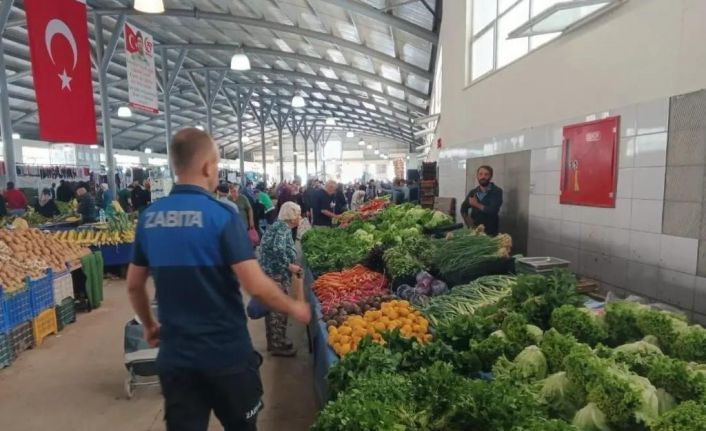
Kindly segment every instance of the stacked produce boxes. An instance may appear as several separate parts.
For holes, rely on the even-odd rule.
[[[437,170],[437,166],[436,162],[424,162],[422,166],[422,180],[420,184],[420,203],[422,207],[431,209],[434,205],[434,200],[438,193]]]

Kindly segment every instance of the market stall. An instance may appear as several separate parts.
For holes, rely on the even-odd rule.
[[[73,280],[75,274],[83,270],[83,264],[95,266],[88,261],[93,257],[90,250],[75,244],[59,240],[36,229],[15,227],[0,229],[0,312],[0,368],[8,366],[24,351],[35,346],[40,346],[46,337],[57,332],[76,320],[74,298],[77,296]],[[94,282],[96,297],[102,295],[102,275],[99,286]]]
[[[527,259],[518,264],[518,274],[514,276],[508,236],[488,237],[481,232],[461,231],[434,240],[420,233],[432,216],[409,206],[384,208],[364,221],[354,214],[346,227],[307,233],[302,242],[307,265],[306,292],[316,316],[310,327],[314,336],[314,384],[319,400],[325,403],[312,430],[396,429],[455,430],[478,429],[513,430],[696,430],[703,425],[700,403],[706,402],[706,329],[688,322],[687,316],[675,310],[631,298],[623,300],[586,297],[576,276],[563,267],[567,262],[554,259]],[[375,277],[384,279],[381,291],[368,282]]]

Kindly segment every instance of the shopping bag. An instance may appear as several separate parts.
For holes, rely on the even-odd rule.
[[[291,285],[293,296],[295,300],[305,302],[304,294],[302,273],[292,273],[291,281]]]
[[[251,298],[248,303],[246,310],[248,317],[254,320],[260,319],[265,317],[270,311],[261,303],[254,298]]]
[[[254,228],[250,228],[247,233],[250,240],[254,248],[255,247],[260,244],[260,238],[258,233],[256,229]]]

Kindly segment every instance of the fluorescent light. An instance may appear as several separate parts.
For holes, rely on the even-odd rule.
[[[21,137],[22,136],[18,133],[12,133],[12,138],[15,139],[20,139]]]
[[[353,131],[349,131],[346,133],[346,137],[348,138],[352,138],[354,137],[354,133]]]
[[[406,159],[409,160],[410,158],[409,154],[408,156],[407,154]]]
[[[373,148],[372,144],[367,144],[367,147],[365,147],[369,150],[371,150]]]
[[[203,126],[199,124],[200,125],[196,125],[195,128],[199,130],[203,131],[205,130],[204,126]]]
[[[248,144],[250,141],[250,137],[248,135],[244,135],[242,138],[242,143],[244,144]]]
[[[117,112],[118,117],[123,118],[128,118],[132,116],[132,112],[130,108],[126,106],[120,106]]]
[[[152,149],[148,147],[147,148],[146,147],[144,151],[146,154],[150,154],[152,153]]]
[[[366,144],[364,140],[362,138],[358,143],[359,146],[365,146]]]
[[[374,154],[377,155],[381,154],[380,153],[380,151],[376,149],[375,151],[374,149]]]
[[[332,117],[327,117],[329,118],[326,118],[325,124],[329,126],[335,126],[336,124],[336,119]]]
[[[304,99],[301,95],[296,95],[292,98],[291,105],[294,108],[300,108],[305,107],[306,103]]]
[[[163,13],[165,10],[163,0],[134,0],[134,9],[141,12],[148,13]]]
[[[251,69],[250,61],[248,57],[245,53],[242,52],[234,54],[231,58],[230,67],[231,70],[240,71],[247,71]]]

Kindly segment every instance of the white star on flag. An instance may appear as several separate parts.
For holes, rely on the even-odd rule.
[[[71,91],[70,82],[72,79],[71,77],[67,75],[65,68],[62,73],[57,75],[61,81],[61,88],[62,90],[66,88],[70,91]]]

